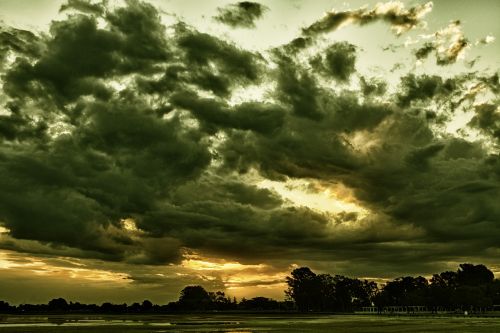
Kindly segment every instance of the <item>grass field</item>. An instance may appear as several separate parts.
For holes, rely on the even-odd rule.
[[[230,333],[279,332],[301,332],[380,333],[423,332],[496,333],[500,332],[500,318],[450,317],[387,317],[356,315],[319,315],[315,316],[293,315],[258,315],[225,314],[221,315],[131,316],[124,317],[118,316],[77,316],[73,315],[63,316],[6,316],[0,317],[0,332],[46,333],[73,332],[115,333],[122,332],[126,333],[145,332],[225,332]]]

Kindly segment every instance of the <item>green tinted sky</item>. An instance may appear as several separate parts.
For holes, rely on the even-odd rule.
[[[298,265],[306,265],[318,271],[381,280],[409,274],[427,274],[455,268],[461,262],[485,263],[499,275],[500,199],[498,40],[500,1],[405,1],[401,2],[355,1],[264,1],[254,4],[254,12],[246,11],[229,1],[110,1],[107,5],[94,1],[0,1],[0,298],[12,302],[44,302],[56,296],[86,302],[150,300],[161,303],[174,300],[186,284],[201,284],[211,290],[223,290],[236,297],[263,295],[282,299],[286,273]]]

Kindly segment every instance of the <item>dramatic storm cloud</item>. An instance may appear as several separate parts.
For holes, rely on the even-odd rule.
[[[407,274],[426,274],[456,266],[457,262],[481,262],[500,272],[498,240],[500,236],[500,129],[498,47],[491,32],[500,31],[497,20],[478,28],[476,23],[445,16],[448,7],[422,1],[410,7],[396,0],[362,7],[324,4],[325,14],[304,0],[288,4],[241,2],[194,9],[191,2],[178,1],[170,7],[154,1],[104,1],[70,0],[60,3],[39,28],[23,24],[21,19],[0,21],[0,265],[2,291],[11,302],[44,301],[57,295],[84,301],[127,301],[148,298],[161,303],[175,299],[184,285],[199,284],[240,297],[260,294],[283,298],[284,275],[296,265],[306,265],[324,272],[380,279]],[[273,27],[281,12],[305,17],[285,28]],[[41,285],[54,292],[30,296]],[[262,46],[268,34],[280,34],[267,45]],[[493,12],[498,6],[485,1],[478,11],[490,5]],[[5,7],[17,16],[15,7]]]

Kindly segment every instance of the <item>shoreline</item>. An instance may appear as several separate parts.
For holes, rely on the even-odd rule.
[[[466,318],[470,317],[479,318],[500,318],[500,312],[472,313],[465,314],[457,313],[379,313],[363,313],[317,312],[304,313],[300,312],[277,312],[255,311],[221,311],[217,312],[186,312],[164,313],[91,313],[59,313],[55,312],[51,313],[44,312],[36,313],[0,313],[0,324],[3,318],[8,317],[99,317],[112,317],[116,318],[123,317],[159,317],[188,316],[237,316],[235,315],[262,317],[262,316],[277,317],[287,317],[308,318],[312,317],[343,316],[372,317],[401,317],[410,318],[414,317],[425,318]]]

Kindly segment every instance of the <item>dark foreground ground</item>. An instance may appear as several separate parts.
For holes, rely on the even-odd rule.
[[[400,317],[353,315],[264,315],[220,314],[216,315],[120,316],[96,316],[76,315],[54,316],[0,316],[0,332],[46,333],[73,332],[113,333],[160,332],[215,332],[238,333],[271,332],[319,332],[362,333],[421,332],[500,333],[500,318],[454,317]]]

